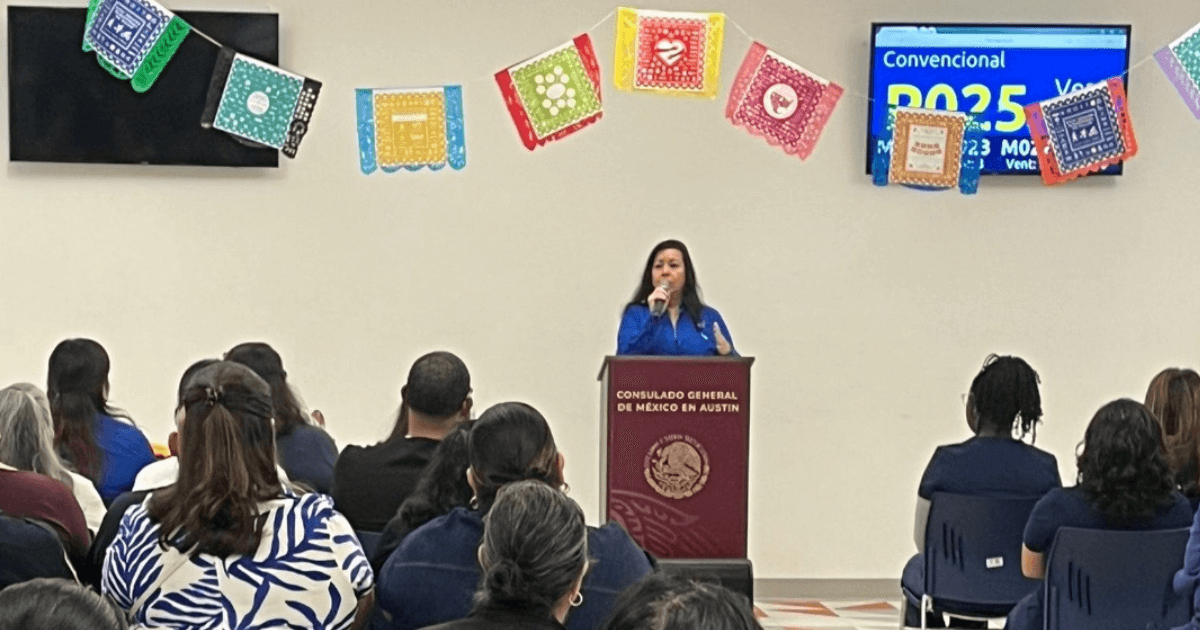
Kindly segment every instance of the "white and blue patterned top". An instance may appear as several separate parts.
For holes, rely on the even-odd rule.
[[[102,590],[128,612],[141,597],[142,605],[131,613],[141,626],[184,629],[285,627],[338,630],[352,626],[358,599],[374,587],[374,574],[348,521],[334,510],[332,500],[323,494],[290,495],[262,503],[261,513],[268,514],[259,548],[253,556],[233,555],[223,559],[206,554],[194,554],[156,585],[163,570],[183,561],[177,548],[162,549],[158,543],[159,524],[150,520],[145,503],[132,507],[125,514],[103,564]]]

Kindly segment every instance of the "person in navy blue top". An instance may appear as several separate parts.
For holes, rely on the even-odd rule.
[[[310,423],[294,393],[286,380],[287,372],[283,369],[281,356],[269,345],[261,342],[248,342],[237,345],[227,353],[223,359],[247,366],[270,385],[273,400],[278,463],[286,473],[290,481],[299,483],[322,494],[330,494],[338,451],[334,440],[320,427]]]
[[[1042,579],[1045,575],[1045,556],[1050,550],[1056,534],[1061,527],[1115,530],[1153,530],[1183,528],[1192,524],[1192,510],[1186,498],[1179,493],[1165,457],[1162,433],[1156,419],[1142,404],[1127,398],[1107,403],[1096,413],[1086,431],[1082,452],[1077,458],[1078,478],[1075,487],[1052,490],[1037,503],[1026,526],[1022,554],[1022,571],[1028,578]],[[1005,626],[1006,630],[1030,630],[1043,627],[1044,586],[1023,599],[1009,613]]]
[[[110,362],[107,353],[99,343],[89,339],[69,339],[58,344],[50,356],[47,393],[55,429],[55,444],[61,454],[79,473],[92,480],[106,505],[112,502],[118,495],[131,489],[137,473],[156,459],[145,435],[122,412],[109,406],[107,399]]]
[[[728,328],[718,312],[702,302],[695,269],[686,245],[677,240],[667,240],[656,245],[648,258],[639,287],[623,314],[618,334],[618,355],[682,355],[686,356],[723,355],[737,356]]]
[[[392,628],[412,630],[465,617],[472,611],[472,597],[482,579],[478,552],[485,520],[501,487],[522,480],[536,480],[559,490],[565,485],[562,474],[564,462],[545,418],[530,405],[513,402],[500,404],[486,410],[475,423],[468,439],[468,479],[475,493],[471,509],[458,508],[419,527],[405,537],[397,550],[387,559],[377,581],[378,604],[392,616]],[[566,626],[571,630],[597,630],[609,614],[619,593],[652,571],[649,559],[619,524],[610,523],[598,528],[588,527],[587,544],[592,563],[582,585],[583,602],[567,617]]]
[[[469,617],[434,626],[428,630],[561,630],[569,612],[583,604],[582,583],[589,566],[588,533],[582,510],[574,501],[558,490],[536,480],[527,480],[507,484],[499,490],[493,508],[488,512],[477,556],[483,575],[475,596],[475,604]]]
[[[914,539],[919,550],[923,550],[926,524],[933,494],[939,492],[979,496],[1012,497],[1035,497],[1062,486],[1055,456],[1021,441],[1027,434],[1033,441],[1036,437],[1036,426],[1042,415],[1037,373],[1019,357],[990,355],[972,382],[966,405],[967,424],[975,436],[962,443],[938,446],[920,481]],[[920,627],[920,603],[924,590],[924,556],[919,552],[906,564],[901,584],[905,595],[905,620],[909,627]],[[957,611],[965,613],[1004,614],[984,607],[963,607]],[[927,620],[928,627],[943,627],[942,613],[937,609]]]

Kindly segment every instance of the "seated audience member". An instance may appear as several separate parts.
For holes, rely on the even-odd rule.
[[[116,537],[104,558],[102,590],[139,623],[151,627],[302,627],[320,630],[360,627],[372,602],[373,573],[347,521],[333,510],[332,500],[321,494],[298,494],[284,487],[276,474],[270,386],[249,369],[233,362],[217,362],[202,369],[191,379],[184,398],[186,410],[182,428],[179,478],[173,486],[158,490],[125,513]]]
[[[0,630],[125,630],[128,626],[123,613],[108,600],[80,585],[64,579],[40,578],[0,590]]]
[[[457,426],[438,445],[412,493],[400,507],[398,513],[388,522],[383,531],[371,560],[372,567],[378,576],[385,562],[408,534],[436,517],[449,513],[454,508],[467,506],[474,493],[465,476],[469,466],[468,453],[468,441],[472,423],[468,421]]]
[[[1143,405],[1133,400],[1123,399],[1107,403],[1096,413],[1086,431],[1082,452],[1077,459],[1078,476],[1075,487],[1051,490],[1034,508],[1025,530],[1021,569],[1028,578],[1042,579],[1045,575],[1045,558],[1060,527],[1117,530],[1152,530],[1182,528],[1192,523],[1192,511],[1188,502],[1175,488],[1174,480],[1165,458],[1162,434],[1157,421]],[[1005,627],[1009,630],[1027,630],[1043,627],[1044,588],[1040,588],[1017,604],[1008,615]]]
[[[462,630],[561,629],[569,611],[583,603],[582,582],[588,569],[588,534],[582,510],[574,501],[561,492],[541,482],[529,480],[512,483],[499,489],[492,508],[484,519],[484,531],[477,553],[483,576],[470,616],[435,626],[433,630]]]
[[[46,475],[18,469],[0,462],[0,512],[12,517],[37,519],[54,527],[61,539],[65,549],[72,558],[80,558],[86,553],[90,540],[85,518],[79,504],[68,487],[62,482]],[[0,434],[0,441],[6,438]],[[15,393],[6,391],[9,396]]]
[[[933,493],[940,492],[979,496],[1036,497],[1062,485],[1055,457],[1022,441],[1027,434],[1033,442],[1036,436],[1036,426],[1042,415],[1037,373],[1023,360],[1017,357],[990,355],[973,381],[966,402],[966,421],[974,436],[962,443],[938,446],[920,481],[914,537],[918,550],[923,550],[926,525]],[[921,627],[920,602],[924,592],[924,556],[918,552],[904,567],[902,586],[905,594],[904,619],[908,627]],[[944,623],[941,612],[936,610],[927,620],[928,627],[943,627]],[[997,612],[981,609],[975,612],[990,614]]]
[[[47,398],[40,389],[30,383],[18,383],[0,391],[0,462],[19,470],[35,472],[57,480],[70,490],[83,511],[88,530],[94,535],[98,530],[105,513],[105,506],[97,490],[90,480],[66,468],[54,448],[54,430]]]
[[[184,416],[183,396],[189,381],[199,370],[218,361],[217,359],[202,359],[192,364],[184,371],[177,389],[177,404],[174,418],[176,429],[168,440],[169,444],[173,444],[171,456],[159,460],[148,465],[141,470],[135,478],[131,491],[136,493],[148,491],[172,485],[178,477],[179,466],[177,448],[178,432]]]
[[[335,442],[321,427],[311,424],[295,394],[286,381],[287,374],[283,367],[280,355],[267,343],[251,342],[237,345],[224,356],[225,360],[248,366],[270,385],[275,412],[276,431],[276,446],[279,463],[293,483],[303,484],[320,493],[328,494],[331,488],[334,465],[338,454]]]
[[[92,481],[106,504],[131,488],[136,474],[145,466],[155,461],[154,453],[147,439],[124,413],[107,405],[109,358],[102,345],[88,339],[70,339],[59,343],[50,356],[47,392],[55,428],[55,444],[64,458],[80,473]]]
[[[401,389],[401,407],[391,434],[384,442],[368,447],[348,445],[336,461],[332,493],[336,509],[347,518],[356,530],[380,532],[413,490],[439,442],[459,423],[469,418],[472,403],[469,371],[461,360],[450,352],[433,352],[420,357],[410,368],[407,382]]]
[[[1160,423],[1163,429],[1167,461],[1182,492],[1189,500],[1194,511],[1200,503],[1200,375],[1189,369],[1170,368],[1162,371],[1153,379],[1146,394],[1145,405]]]
[[[0,590],[37,578],[51,578],[56,577],[74,580],[78,579],[75,564],[69,556],[63,538],[54,526],[38,519],[13,516],[0,512]]]
[[[475,494],[471,502],[473,509],[457,508],[411,532],[386,562],[380,578],[379,590],[380,606],[392,615],[394,628],[413,629],[462,618],[470,612],[472,595],[480,581],[477,552],[483,531],[483,521],[492,507],[498,490],[506,484],[524,480],[540,481],[556,489],[563,488],[563,456],[558,452],[550,428],[543,416],[530,405],[512,402],[496,405],[484,412],[471,429],[468,444],[470,467],[467,475]],[[573,630],[595,630],[606,617],[617,594],[652,570],[646,555],[619,525],[610,523],[598,529],[588,527],[588,549],[595,562],[583,584],[583,604],[571,613],[566,625]]]
[[[1191,594],[1193,601],[1193,619],[1187,624],[1172,630],[1200,630],[1200,575],[1200,512],[1193,520],[1187,545],[1185,549],[1184,565],[1174,576],[1173,584],[1175,592],[1185,595]]]
[[[706,630],[763,630],[755,618],[751,604],[744,596],[717,585],[693,580],[673,573],[653,573],[622,593],[615,603],[613,613],[602,630],[678,630],[702,628]]]
[[[142,469],[135,480],[133,489],[119,496],[111,503],[95,536],[88,554],[88,560],[80,577],[87,583],[100,588],[100,575],[105,553],[115,537],[122,518],[127,509],[142,502],[154,490],[172,485],[176,482],[179,474],[178,452],[173,456],[153,463]],[[184,396],[191,378],[203,368],[219,361],[215,359],[204,359],[194,363],[185,370],[178,385],[175,418],[177,431],[173,434],[174,450],[178,451],[178,432],[182,429],[185,413]],[[281,482],[287,484],[287,478],[280,467],[276,466]]]

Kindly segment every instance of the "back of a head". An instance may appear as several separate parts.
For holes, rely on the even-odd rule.
[[[98,413],[111,412],[107,404],[106,390],[110,365],[108,354],[100,344],[90,339],[68,339],[59,343],[52,352],[49,361],[47,390],[58,443],[80,472],[94,480],[99,477],[102,465],[101,456],[96,447],[92,424]]]
[[[79,584],[58,578],[39,578],[7,587],[0,594],[0,630],[123,630],[128,627],[123,614],[114,604]]]
[[[427,354],[419,358],[410,369],[405,389],[404,402],[414,410],[434,419],[449,418],[459,411],[471,390],[469,371],[461,359],[450,352],[439,351]]]
[[[505,485],[498,493],[493,507],[484,520],[484,531],[479,550],[480,561],[484,571],[481,587],[475,598],[478,606],[499,606],[549,614],[556,604],[568,595],[582,575],[588,561],[587,532],[583,513],[579,506],[562,492],[543,483],[530,480]]]
[[[706,630],[761,630],[761,626],[754,617],[751,605],[744,596],[714,584],[692,580],[677,574],[661,572],[651,574],[622,593],[615,601],[612,614],[601,630],[692,630],[700,627]]]
[[[1020,438],[1031,433],[1036,440],[1036,425],[1042,417],[1038,375],[1023,359],[1013,356],[990,355],[985,361],[982,369],[973,381],[970,390],[979,428],[987,427],[1011,435],[1015,430]]]
[[[57,479],[69,488],[73,488],[73,481],[58,456],[54,444],[54,433],[47,399],[44,393],[34,385],[27,383],[17,383],[0,391],[0,462],[20,470],[32,471]]]
[[[1098,410],[1087,428],[1082,451],[1077,458],[1078,483],[1093,506],[1112,520],[1120,522],[1135,518],[1149,517],[1160,507],[1170,503],[1175,487],[1174,480],[1165,459],[1161,429],[1157,421],[1141,403],[1128,399],[1120,399],[1106,404]]]
[[[103,401],[103,390],[109,376],[110,362],[107,352],[101,345],[93,340],[80,338],[64,340],[55,347],[49,359],[47,391],[52,402],[58,396],[66,394],[83,394],[93,399]],[[104,407],[99,405],[98,411]]]
[[[276,471],[270,388],[265,381],[244,365],[222,361],[200,369],[189,382],[183,398],[185,417],[180,436],[179,477],[173,486],[155,493],[150,504],[150,518],[162,523],[162,538],[175,531],[187,532],[182,547],[223,557],[236,553],[253,553],[261,539],[262,523],[258,516],[260,502],[280,495],[281,487]]]
[[[177,408],[182,408],[184,405],[183,400],[188,386],[193,377],[202,369],[220,361],[212,358],[199,360],[195,362],[188,367],[181,376],[177,391]]]
[[[1200,375],[1191,369],[1169,368],[1157,374],[1149,385],[1144,404],[1162,426],[1168,463],[1186,495],[1193,496],[1200,493]]]
[[[289,435],[296,426],[308,423],[294,394],[286,381],[287,373],[283,366],[281,356],[269,344],[261,342],[246,342],[236,346],[225,354],[224,360],[241,364],[251,369],[269,385],[277,422],[276,431],[279,436]]]
[[[530,405],[518,402],[508,402],[495,405],[487,410],[476,420],[469,437],[468,456],[476,483],[479,511],[486,513],[490,507],[497,490],[505,484],[527,479],[539,480],[557,488],[564,484],[558,464],[558,452],[549,426],[544,417]]]

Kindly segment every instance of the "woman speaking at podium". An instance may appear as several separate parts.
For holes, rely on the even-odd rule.
[[[678,240],[666,240],[656,245],[649,255],[639,287],[624,311],[618,334],[618,355],[678,355],[693,356],[716,355],[737,355],[729,332],[719,313],[702,302],[694,266],[686,246]]]

